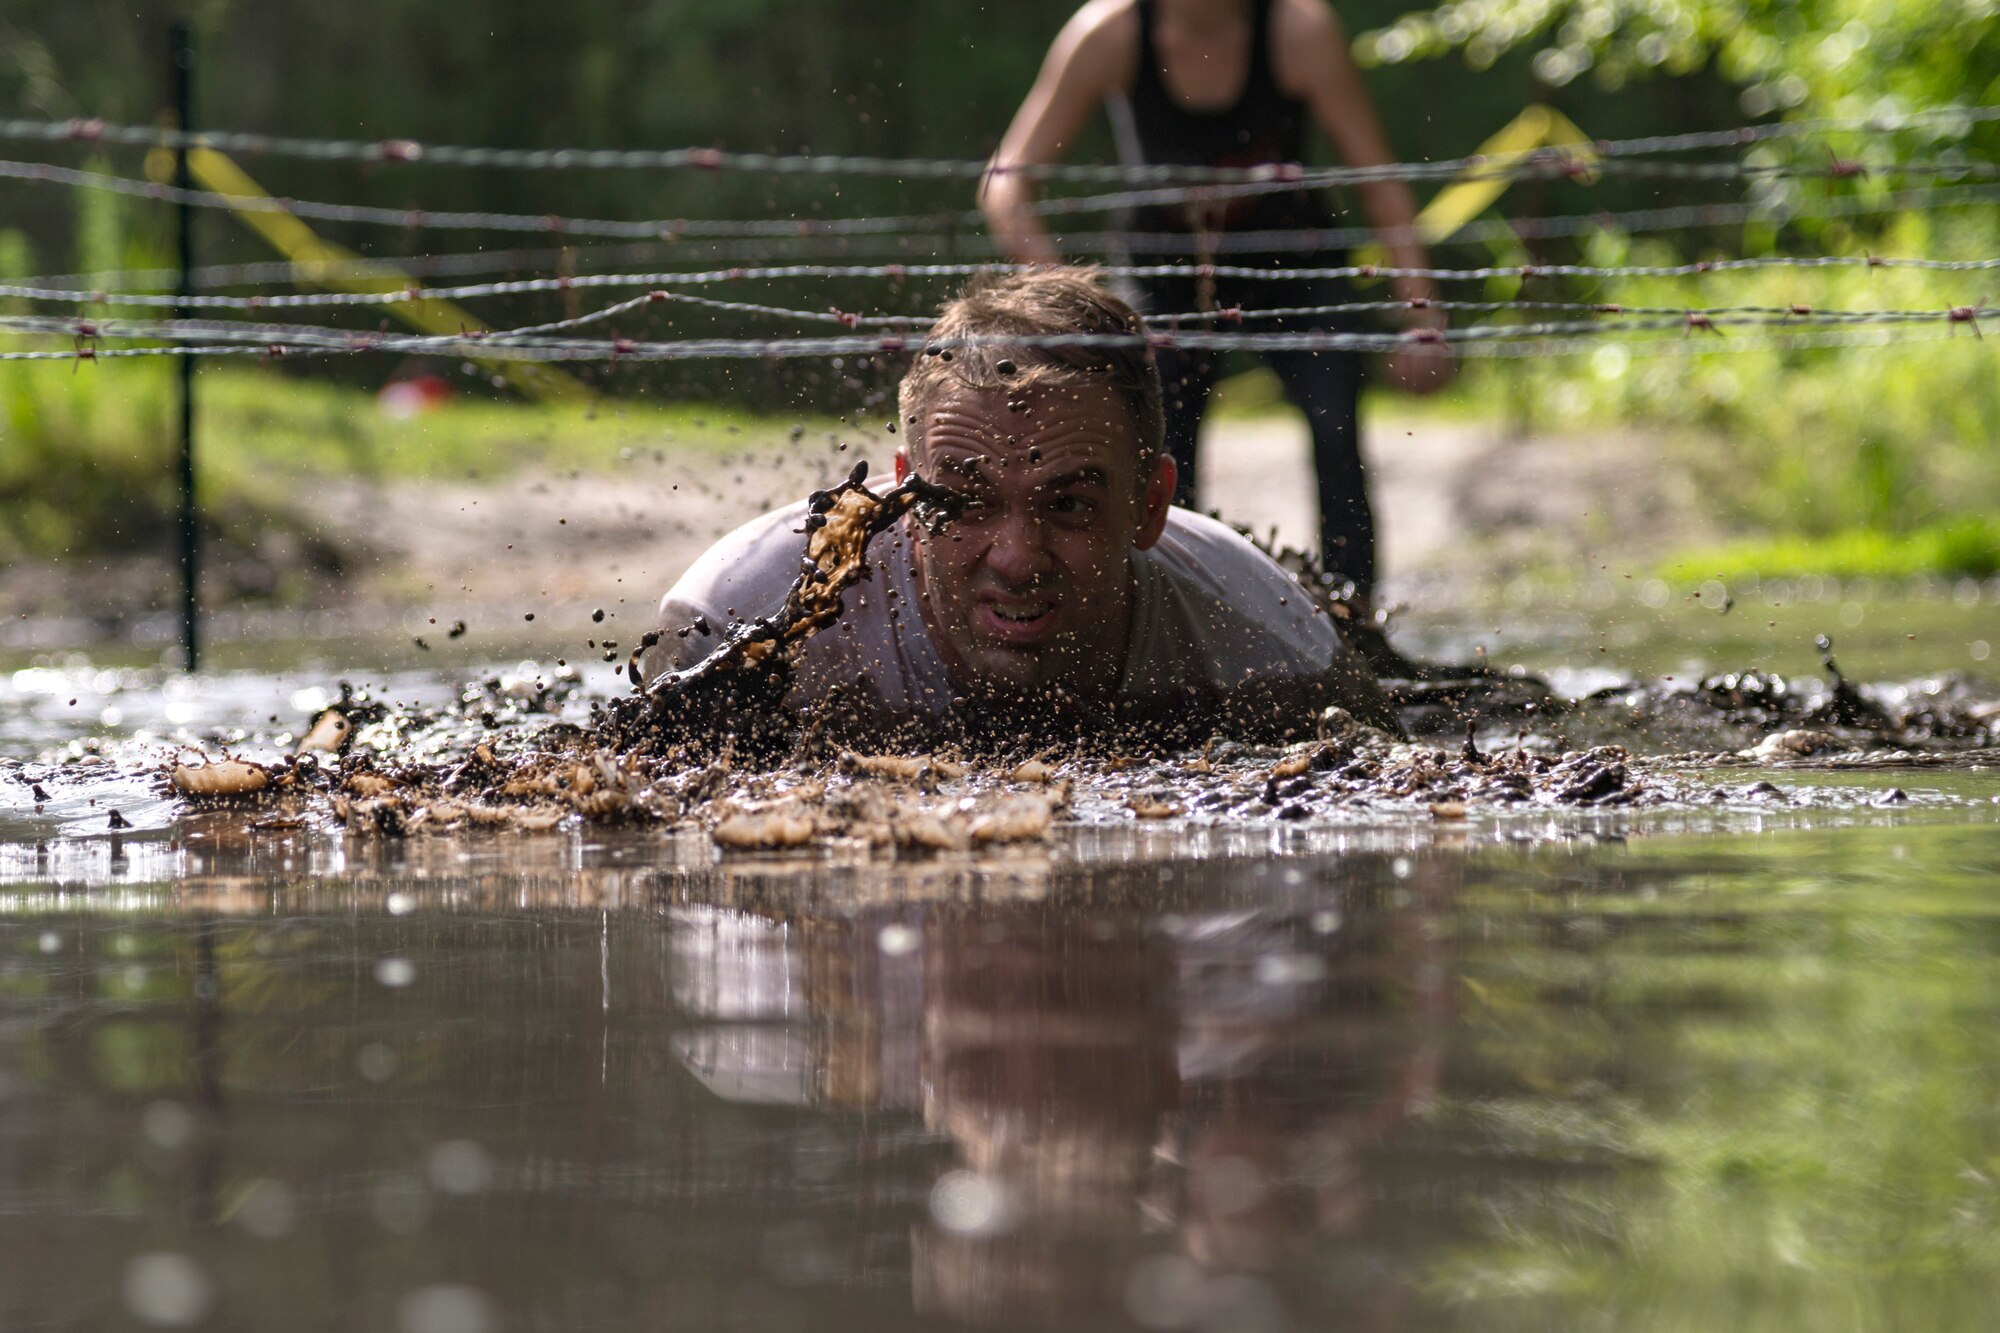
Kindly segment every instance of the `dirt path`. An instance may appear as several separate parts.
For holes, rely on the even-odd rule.
[[[838,477],[862,457],[878,476],[888,476],[894,437],[876,435],[838,451],[828,444],[750,443],[737,455],[645,457],[610,473],[515,478],[498,484],[404,487],[379,496],[353,495],[331,507],[341,525],[378,548],[361,595],[411,601],[438,596],[488,601],[527,594],[564,603],[603,595],[607,584],[659,594],[711,540],[743,521]],[[1651,563],[1668,547],[1705,534],[1692,490],[1661,460],[1659,443],[1639,436],[1511,438],[1489,425],[1389,420],[1376,423],[1367,440],[1386,573],[1391,581],[1502,574],[1529,568]],[[1305,546],[1315,538],[1316,512],[1304,421],[1275,415],[1217,423],[1204,443],[1203,503],[1262,532],[1274,524],[1282,543]]]
[[[895,437],[848,431],[844,448],[824,433],[795,440],[775,430],[731,453],[640,451],[605,472],[522,472],[492,481],[327,485],[312,500],[321,540],[354,554],[345,577],[314,584],[306,606],[371,623],[386,616],[478,614],[488,624],[587,604],[650,605],[714,538],[756,515],[842,476],[862,457],[886,478]],[[1510,438],[1495,426],[1390,417],[1372,422],[1366,436],[1388,594],[1421,584],[1423,602],[1523,569],[1588,571],[1645,566],[1673,547],[1709,534],[1696,496],[1651,438],[1634,435]],[[83,643],[121,635],[138,620],[160,621],[172,604],[175,573],[163,558],[14,569],[0,585],[1,647]],[[1316,515],[1303,419],[1275,413],[1213,422],[1203,454],[1204,504],[1261,532],[1276,524],[1280,542],[1304,546],[1313,539]],[[238,569],[212,569],[207,605],[228,605],[232,587],[257,586]],[[41,623],[31,643],[18,625]]]

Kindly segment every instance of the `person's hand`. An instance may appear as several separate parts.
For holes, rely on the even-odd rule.
[[[1457,359],[1450,345],[1440,342],[1408,342],[1396,348],[1390,355],[1387,368],[1390,380],[1404,391],[1416,396],[1422,396],[1441,390],[1451,383],[1457,372]]]

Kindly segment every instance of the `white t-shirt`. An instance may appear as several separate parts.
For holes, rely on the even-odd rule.
[[[1332,622],[1294,578],[1231,528],[1210,518],[1175,507],[1157,544],[1131,555],[1135,586],[1131,632],[1119,690],[1120,705],[1225,698],[1242,689],[1324,676],[1339,666],[1345,695],[1358,676]],[[809,708],[836,686],[858,686],[891,718],[937,719],[951,712],[954,687],[919,611],[907,530],[901,525],[875,538],[868,549],[872,576],[846,591],[842,617],[806,642],[794,671],[788,705]],[[801,569],[807,506],[800,502],[757,518],[719,540],[694,563],[661,601],[664,658],[648,661],[649,672],[690,666],[716,647],[730,623],[775,613]],[[700,615],[714,632],[676,635]],[[1328,702],[1354,703],[1336,693]]]

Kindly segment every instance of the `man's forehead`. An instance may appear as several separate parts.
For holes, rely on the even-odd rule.
[[[1008,446],[1100,442],[1136,447],[1138,442],[1131,416],[1120,396],[1108,386],[1067,384],[1060,386],[982,389],[958,386],[938,391],[924,409],[922,439],[943,449],[978,447],[1006,453]]]

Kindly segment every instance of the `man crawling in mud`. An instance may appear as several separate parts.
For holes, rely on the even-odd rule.
[[[867,579],[849,590],[833,626],[791,647],[786,707],[976,738],[1144,730],[1197,740],[1220,731],[1243,738],[1309,735],[1325,707],[1340,704],[1361,720],[1394,727],[1393,715],[1326,613],[1300,583],[1228,526],[1173,505],[1177,466],[1163,447],[1162,390],[1140,317],[1085,269],[1053,268],[980,280],[945,307],[899,390],[903,437],[894,462],[899,484],[914,475],[940,489],[950,520],[931,527],[907,516],[869,548]],[[656,676],[693,667],[735,626],[778,609],[800,574],[803,537],[818,520],[803,502],[766,514],[719,540],[662,599],[660,639],[646,666]],[[1062,344],[1077,334],[1104,340]]]

